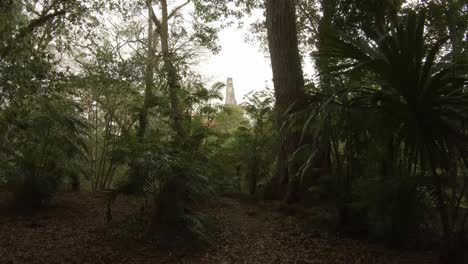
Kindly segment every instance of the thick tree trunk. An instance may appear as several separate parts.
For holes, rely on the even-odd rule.
[[[299,53],[296,23],[295,5],[293,0],[266,0],[266,20],[268,35],[268,40],[273,73],[273,79],[275,91],[276,107],[278,126],[280,130],[281,144],[278,162],[278,170],[276,178],[272,183],[278,185],[284,182],[288,182],[284,200],[289,203],[299,198],[297,192],[297,181],[295,176],[299,167],[296,161],[290,162],[292,155],[298,146],[299,135],[293,132],[289,129],[283,126],[288,117],[288,109],[292,106],[291,111],[301,109],[304,104],[305,95],[304,88],[304,82],[301,61]],[[284,190],[284,186],[271,187],[274,190]]]

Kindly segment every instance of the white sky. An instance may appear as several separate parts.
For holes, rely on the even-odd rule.
[[[210,83],[218,82],[225,82],[228,77],[233,78],[235,93],[237,102],[242,102],[243,97],[251,91],[264,89],[267,85],[271,87],[272,73],[269,58],[261,51],[259,46],[246,43],[244,37],[246,32],[245,29],[239,29],[235,26],[222,30],[219,35],[219,43],[222,48],[221,52],[215,55],[209,55],[205,60],[200,63],[199,70]]]
[[[264,90],[267,87],[273,88],[272,77],[272,72],[270,59],[261,48],[259,43],[254,44],[246,42],[245,38],[249,33],[249,22],[254,21],[263,15],[263,11],[258,10],[250,17],[244,18],[245,27],[239,29],[236,25],[223,29],[219,34],[219,43],[221,47],[221,52],[215,55],[207,55],[199,64],[197,69],[209,84],[217,82],[226,82],[228,77],[233,78],[236,99],[238,103],[242,102],[245,95],[252,91]],[[314,75],[314,71],[310,58],[304,58],[303,64],[305,76],[310,77]],[[222,90],[223,96],[225,98],[225,90]]]
[[[249,36],[251,29],[251,23],[264,19],[264,11],[260,9],[252,10],[252,15],[242,17],[243,27],[238,27],[237,23],[220,31],[218,37],[221,50],[218,54],[212,54],[208,53],[201,56],[201,60],[195,68],[202,76],[208,85],[218,82],[225,83],[228,77],[233,78],[234,89],[237,102],[239,103],[243,102],[244,96],[250,92],[262,90],[266,87],[273,88],[271,63],[269,58],[258,42],[254,44],[250,40],[248,44],[245,39],[247,35],[250,39],[255,40],[255,36]],[[310,73],[314,73],[310,61],[306,57],[304,65],[305,74]],[[175,5],[180,4],[181,0],[174,0]],[[184,12],[190,13],[191,7],[188,7]],[[225,97],[225,89],[222,90],[223,97]]]
[[[238,103],[242,102],[245,95],[252,91],[264,90],[266,86],[273,87],[272,80],[272,72],[270,59],[262,49],[259,43],[247,43],[245,38],[249,33],[251,23],[263,18],[263,10],[253,10],[252,15],[242,18],[242,22],[244,23],[244,27],[239,28],[236,24],[224,29],[219,32],[219,44],[221,47],[221,51],[215,55],[208,54],[205,59],[200,62],[198,69],[201,74],[205,77],[208,83],[223,82],[225,83],[228,77],[233,78],[234,87],[236,99]],[[225,88],[222,92],[225,98]]]

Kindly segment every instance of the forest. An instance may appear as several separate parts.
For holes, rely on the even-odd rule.
[[[205,263],[212,264],[335,263],[419,263],[468,264],[468,41],[468,1],[462,0],[19,0],[0,0],[0,263],[107,263]],[[225,79],[207,80],[199,70],[204,56],[221,52],[219,33],[228,28],[248,28],[248,38],[271,64],[272,81],[265,89],[248,92],[238,104],[224,104]],[[261,15],[254,21],[247,19],[255,13]]]

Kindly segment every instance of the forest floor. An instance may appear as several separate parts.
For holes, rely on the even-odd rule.
[[[209,211],[217,220],[217,229],[215,243],[202,253],[192,254],[184,251],[176,252],[159,249],[154,245],[142,242],[120,243],[116,236],[110,235],[109,226],[106,222],[106,208],[105,195],[86,193],[64,193],[57,196],[53,207],[29,214],[20,214],[4,213],[0,215],[0,263],[5,264],[10,263],[53,264],[57,263],[76,264],[90,263],[95,264],[118,264],[122,263],[155,264],[233,264],[237,263],[254,264],[294,263],[298,264],[327,263],[367,263],[371,264],[388,263],[432,263],[433,254],[429,252],[405,252],[389,249],[382,246],[348,239],[324,239],[312,238],[304,232],[300,220],[291,216],[285,216],[273,210],[271,204],[265,203],[258,205],[231,198],[220,198],[219,205]],[[138,213],[142,203],[139,199],[128,197],[119,197],[113,207],[113,223],[121,222],[130,215]]]

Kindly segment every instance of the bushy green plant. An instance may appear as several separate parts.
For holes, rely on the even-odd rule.
[[[0,64],[0,154],[2,161],[0,168],[0,177],[9,190],[15,194],[17,205],[24,208],[40,207],[49,203],[63,179],[67,177],[78,179],[81,171],[77,166],[77,160],[84,157],[86,150],[83,139],[88,127],[80,115],[82,109],[72,100],[73,96],[68,88],[64,86],[65,74],[54,67],[55,59],[53,55],[40,49],[35,45],[33,37],[29,35],[25,35],[15,40],[6,40],[7,46],[2,48]],[[10,34],[14,35],[15,25],[11,27],[2,27],[0,34],[4,36]],[[22,25],[27,21],[19,19],[10,21],[6,24],[13,22]],[[25,14],[16,14],[21,18],[26,19]],[[20,12],[20,9],[10,9],[11,12]]]
[[[326,46],[321,49],[319,57],[335,58],[339,62],[330,67],[329,71],[336,73],[337,89],[323,89],[315,93],[306,115],[303,132],[312,134],[317,142],[329,141],[333,162],[332,175],[344,186],[345,202],[351,202],[356,198],[351,195],[352,183],[361,182],[359,201],[364,202],[373,225],[381,233],[391,234],[400,239],[420,222],[419,212],[427,205],[439,213],[442,226],[442,239],[444,245],[450,245],[443,248],[442,262],[459,261],[459,235],[464,229],[467,213],[459,206],[466,193],[466,179],[467,163],[465,154],[467,146],[466,122],[468,110],[467,77],[467,67],[455,61],[447,61],[443,48],[446,38],[431,43],[427,37],[424,14],[417,14],[410,12],[384,36],[375,43],[344,36],[330,37]],[[421,203],[421,194],[431,197],[432,203]]]
[[[210,242],[209,235],[210,218],[201,211],[208,204],[212,191],[206,173],[206,157],[200,151],[181,151],[168,145],[159,145],[159,153],[147,153],[144,159],[139,159],[140,165],[138,174],[133,174],[124,185],[119,187],[118,191],[130,194],[138,194],[149,195],[154,198],[155,208],[150,226],[148,230],[151,237],[157,236],[163,245],[168,247],[189,246],[203,246]]]
[[[210,202],[210,198],[212,194],[208,179],[205,175],[206,171],[205,160],[200,152],[196,153],[180,153],[177,157],[177,165],[172,169],[171,174],[165,182],[163,187],[156,200],[157,206],[153,221],[154,229],[162,244],[168,247],[202,247],[208,245],[211,241],[210,233],[211,219],[207,214],[203,213],[204,207]]]
[[[163,246],[172,247],[200,247],[210,243],[210,217],[202,211],[209,201],[213,192],[208,176],[208,157],[211,150],[210,146],[207,142],[207,138],[216,136],[209,124],[213,114],[212,107],[206,103],[212,96],[216,97],[220,85],[214,85],[209,91],[200,86],[187,97],[186,101],[191,107],[187,112],[193,111],[189,119],[184,121],[183,128],[187,134],[184,138],[178,138],[178,141],[173,141],[158,129],[150,129],[144,138],[128,133],[116,149],[115,154],[127,160],[131,169],[128,180],[118,187],[117,192],[142,195],[150,197],[154,200],[154,207],[147,235],[157,238]]]
[[[417,234],[424,221],[424,211],[427,206],[424,202],[424,194],[420,185],[422,180],[409,177],[396,176],[387,179],[383,179],[372,177],[368,177],[359,179],[355,186],[355,190],[357,197],[357,201],[367,213],[368,221],[371,228],[370,232],[380,238],[384,238],[393,242],[401,242],[408,238]]]
[[[2,163],[0,171],[5,182],[14,193],[19,206],[29,208],[38,207],[48,204],[62,181],[66,177],[76,178],[79,172],[73,164],[75,159],[83,158],[86,150],[82,136],[87,132],[87,125],[77,115],[77,108],[71,101],[52,96],[45,96],[28,100],[30,104],[21,108],[10,108],[2,112],[1,122],[5,129],[2,130],[2,149],[1,154],[6,162]]]

